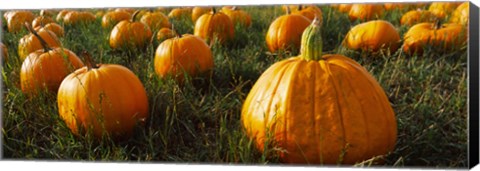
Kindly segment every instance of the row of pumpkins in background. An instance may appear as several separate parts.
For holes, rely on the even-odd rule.
[[[393,150],[396,142],[397,131],[395,115],[384,91],[374,78],[360,64],[349,58],[339,54],[322,55],[322,14],[318,7],[312,5],[286,8],[287,14],[279,17],[272,22],[266,36],[266,41],[270,52],[299,45],[300,55],[276,62],[262,74],[252,88],[243,105],[241,120],[248,136],[256,140],[256,145],[262,152],[269,141],[288,152],[279,152],[282,161],[289,163],[353,164],[378,155],[384,155]],[[10,32],[14,33],[24,26],[31,32],[19,41],[18,55],[23,61],[21,72],[21,90],[30,96],[36,96],[38,89],[46,89],[52,92],[57,92],[58,113],[75,135],[82,134],[78,128],[91,129],[96,137],[101,138],[106,132],[115,139],[128,138],[132,133],[133,127],[144,122],[148,116],[148,98],[142,83],[132,71],[125,67],[115,64],[96,64],[88,54],[84,53],[86,63],[82,62],[76,54],[61,46],[57,36],[64,36],[63,28],[48,18],[54,14],[44,14],[36,18],[24,11],[5,14]],[[183,72],[193,77],[209,73],[213,70],[214,65],[210,48],[206,42],[216,39],[222,43],[230,40],[234,37],[232,20],[225,13],[229,10],[237,10],[226,8],[219,12],[207,10],[201,12],[187,8],[179,8],[171,11],[167,17],[161,12],[138,11],[134,12],[120,9],[103,14],[102,27],[111,29],[110,44],[113,48],[143,47],[152,37],[152,29],[161,35],[163,29],[171,28],[168,17],[174,18],[184,13],[191,15],[195,25],[194,34],[177,35],[173,30],[167,31],[172,36],[162,37],[163,41],[156,49],[154,62],[155,70],[160,77],[174,76],[177,81],[183,82]],[[400,39],[396,30],[388,21],[374,20],[354,26],[345,38],[346,45],[355,49],[374,50],[385,48],[395,50]],[[96,16],[90,12],[73,11],[62,13],[57,14],[57,20],[67,24],[75,24],[79,22],[93,22]],[[437,32],[444,28],[434,28],[435,24],[427,23],[422,28],[432,32],[422,31],[421,38],[411,38],[420,41],[412,44],[423,46],[440,35]],[[243,12],[242,17],[243,25],[248,27],[252,22],[247,13]],[[363,4],[365,12],[360,14],[370,14],[375,7],[371,4]],[[361,20],[371,20],[371,17],[356,17]],[[422,16],[414,22],[423,22]],[[356,8],[356,4],[351,6],[350,12]],[[117,37],[114,34],[131,34]],[[445,36],[437,39],[448,41]],[[453,28],[445,26],[452,33]],[[130,100],[125,106],[125,99]],[[39,29],[37,22],[41,19]],[[133,38],[133,41],[124,38]],[[208,28],[212,26],[219,29]]]

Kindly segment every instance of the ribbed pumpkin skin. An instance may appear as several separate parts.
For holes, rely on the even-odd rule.
[[[401,19],[400,22],[401,25],[413,26],[413,25],[424,22],[433,22],[437,19],[435,15],[429,11],[425,10],[413,10],[404,14]]]
[[[94,136],[100,139],[105,132],[115,139],[120,139],[128,137],[133,133],[133,129],[136,124],[143,124],[148,115],[148,101],[145,89],[136,75],[125,67],[113,64],[102,64],[97,67],[90,70],[86,67],[80,68],[66,77],[61,84],[57,96],[59,114],[66,124],[75,135],[85,134],[86,132],[80,131],[78,128],[85,130],[92,130]]]
[[[346,151],[341,164],[351,164],[365,160],[375,156],[385,154],[393,149],[396,142],[397,127],[394,113],[382,88],[370,74],[360,65],[347,57],[339,55],[324,55],[322,60],[316,61],[312,60],[308,61],[297,57],[292,58],[275,63],[262,74],[249,93],[243,105],[241,119],[249,137],[254,138],[258,148],[263,151],[265,142],[270,134],[269,140],[282,149],[286,150],[286,153],[279,153],[281,158],[285,163],[337,164],[342,155],[342,151]]]
[[[50,92],[56,93],[63,79],[69,74],[79,68],[84,66],[83,62],[74,53],[67,49],[59,48],[58,47],[45,53],[43,49],[41,49],[32,53],[24,60],[21,68],[20,77],[21,88],[23,93],[33,96],[39,93],[37,91],[42,91],[46,89]]]
[[[302,34],[306,27],[310,25],[310,20],[304,16],[297,14],[289,14],[278,17],[270,24],[266,36],[266,42],[270,52],[275,52],[280,49],[285,50],[291,50],[300,48],[300,42]]]
[[[176,37],[174,38],[168,39],[161,43],[158,47],[155,54],[154,65],[156,73],[162,78],[165,78],[171,76],[181,83],[184,79],[184,73],[186,73],[190,76],[193,77],[208,73],[212,70],[214,66],[213,57],[210,49],[206,43],[200,37],[192,35],[186,34],[180,38]]]
[[[126,48],[129,49],[140,48],[144,48],[150,40],[153,34],[151,30],[148,26],[143,23],[139,22],[134,22],[127,20],[123,20],[116,25],[111,32],[109,40],[110,47],[114,49]]]
[[[152,31],[156,31],[162,28],[166,28],[165,27],[169,28],[171,27],[171,23],[169,22],[168,17],[164,14],[160,12],[148,12],[141,17],[140,22],[141,22],[149,26]]]
[[[162,42],[168,39],[172,38],[176,36],[176,33],[172,30],[168,28],[164,28],[166,27],[162,28],[157,32],[157,33],[156,37],[157,41],[161,43]]]
[[[363,49],[361,50],[371,51],[375,52],[380,50],[389,48],[391,52],[395,52],[398,48],[400,41],[400,36],[398,32],[392,24],[387,21],[381,20],[372,20],[374,21],[365,22],[357,25],[352,28],[346,35],[344,43],[348,48],[356,50]]]
[[[114,26],[118,23],[123,20],[127,20],[131,18],[131,14],[125,11],[109,11],[111,12],[107,12],[102,18],[102,23],[101,23],[103,28],[108,29],[112,28]]]
[[[465,2],[463,3],[457,7],[453,13],[451,19],[450,17],[450,22],[456,23],[464,25],[467,25],[469,22],[469,2]]]
[[[466,28],[462,25],[455,23],[451,23],[443,24],[441,28],[436,29],[434,23],[420,23],[410,28],[404,35],[404,41],[403,48],[404,52],[411,54],[416,52],[419,54],[423,53],[423,49],[428,45],[438,47],[442,50],[448,51],[460,48],[466,43],[468,37]]]
[[[199,18],[204,14],[209,13],[211,11],[211,7],[194,7],[192,10],[192,20],[194,24],[197,20]]]
[[[29,11],[14,11],[5,16],[7,23],[8,31],[12,33],[16,33],[20,31],[23,28],[25,28],[24,23],[26,22],[31,23],[34,19],[35,17],[33,13]]]
[[[54,23],[54,20],[52,18],[44,16],[38,16],[40,17],[36,17],[32,22],[32,27],[34,28],[39,27],[43,25],[45,25],[49,23]]]
[[[42,27],[40,26],[35,28],[36,31],[38,32],[43,29],[51,31],[58,37],[64,37],[64,34],[65,32],[62,26],[61,26],[56,23],[50,23],[46,24],[46,25]]]
[[[351,21],[359,20],[363,21],[367,21],[381,17],[381,16],[383,13],[384,8],[383,7],[381,4],[353,4],[349,12],[349,17]]]
[[[18,54],[20,58],[22,61],[31,53],[44,47],[41,44],[39,39],[32,34],[31,33],[28,35],[26,35],[20,39],[18,47]],[[44,30],[39,30],[38,35],[44,39],[49,47],[60,47],[61,43],[55,33],[52,32],[48,30],[42,29]]]
[[[203,15],[195,21],[194,32],[194,36],[198,36],[208,42],[209,42],[213,39],[217,39],[222,44],[234,39],[234,27],[233,23],[229,17],[222,12],[214,12],[216,13],[210,12],[212,13],[207,13]]]

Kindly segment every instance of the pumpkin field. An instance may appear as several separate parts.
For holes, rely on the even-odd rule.
[[[419,3],[265,5],[192,7],[170,7],[69,9],[4,10],[1,17],[2,81],[2,158],[6,160],[33,160],[162,163],[186,163],[252,165],[292,165],[378,167],[429,167],[464,168],[468,166],[467,86],[468,2],[423,2]]]

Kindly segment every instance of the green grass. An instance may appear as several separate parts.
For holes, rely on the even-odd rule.
[[[264,39],[269,25],[276,17],[285,13],[279,7],[267,6],[247,6],[242,8],[252,15],[252,27],[247,30],[237,26],[235,43],[226,47],[215,44],[212,48],[215,65],[213,77],[198,79],[184,85],[179,85],[171,80],[162,80],[155,76],[153,61],[156,45],[149,45],[145,51],[131,52],[112,50],[108,44],[109,31],[101,28],[99,18],[95,23],[78,27],[65,26],[66,36],[61,39],[63,46],[78,54],[83,50],[88,50],[98,63],[114,63],[128,67],[138,76],[144,85],[149,99],[149,117],[145,126],[137,128],[133,137],[125,141],[117,142],[107,139],[97,141],[91,136],[74,136],[60,118],[58,113],[55,94],[42,93],[40,97],[29,99],[19,90],[19,75],[21,64],[16,52],[19,40],[26,32],[13,34],[3,31],[2,42],[8,47],[10,59],[3,66],[2,73],[3,85],[2,142],[3,158],[17,160],[68,160],[121,162],[126,161],[153,162],[235,164],[281,164],[275,151],[282,149],[272,148],[263,153],[256,150],[254,144],[245,134],[240,123],[240,116],[242,104],[250,89],[263,71],[275,62],[286,58],[286,54],[269,54]],[[328,6],[321,6],[324,17],[324,51],[330,53],[339,53],[355,59],[375,77],[384,89],[396,114],[398,126],[398,139],[395,149],[386,159],[383,165],[397,167],[421,166],[436,167],[467,167],[467,53],[466,47],[456,52],[445,54],[429,51],[421,56],[406,56],[400,51],[390,54],[381,54],[373,55],[363,52],[352,51],[342,47],[341,43],[348,30],[358,22],[350,22],[347,16],[332,9]],[[408,28],[401,27],[398,22],[402,11],[396,10],[385,13],[384,19],[392,22],[400,31],[401,36]],[[180,33],[193,33],[193,24],[188,21],[172,21]],[[368,165],[363,163],[357,166]]]

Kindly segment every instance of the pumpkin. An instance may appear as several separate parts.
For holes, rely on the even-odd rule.
[[[301,36],[305,28],[309,25],[311,21],[306,17],[302,15],[296,14],[291,14],[290,15],[288,11],[287,14],[277,17],[270,25],[267,31],[266,36],[266,43],[268,47],[270,52],[275,52],[279,50],[290,51],[295,51],[300,48],[300,44]]]
[[[38,32],[42,29],[48,30],[53,32],[58,37],[64,37],[65,32],[63,27],[59,25],[56,23],[49,23],[43,26],[44,27],[40,26],[37,27],[34,29]]]
[[[160,12],[148,12],[141,17],[140,22],[141,22],[149,26],[152,31],[156,31],[164,27],[171,27],[171,23],[169,21],[168,17],[164,14]]]
[[[362,21],[367,21],[379,18],[383,15],[383,9],[384,11],[383,5],[377,4],[353,4],[349,12],[349,17],[351,21],[361,20]]]
[[[6,46],[2,43],[0,41],[0,49],[1,53],[0,60],[4,63],[6,63],[8,59],[8,50]]]
[[[463,3],[457,7],[453,13],[451,19],[450,17],[450,22],[455,23],[461,24],[463,25],[467,25],[469,21],[469,2],[465,2]]]
[[[56,21],[61,22],[63,22],[63,20],[66,14],[72,11],[68,10],[62,10],[57,14],[56,19]]]
[[[229,17],[222,12],[217,12],[213,7],[211,12],[203,15],[196,21],[194,28],[194,35],[198,36],[208,42],[214,42],[212,41],[217,40],[222,44],[234,39],[234,27],[233,23]]]
[[[8,31],[12,33],[17,33],[22,29],[24,28],[24,23],[26,22],[31,23],[34,19],[35,17],[33,13],[29,11],[12,11],[12,12],[7,15],[6,14],[6,19],[7,23]]]
[[[39,16],[35,18],[32,22],[32,27],[35,28],[40,26],[45,25],[49,23],[54,23],[54,20],[52,18],[45,16]]]
[[[428,9],[431,12],[440,19],[444,19],[447,15],[453,12],[460,3],[456,2],[432,2]]]
[[[146,119],[149,115],[148,110],[148,101],[146,92],[144,86],[135,74],[127,68],[123,66],[115,64],[95,64],[91,61],[91,57],[87,57],[86,66],[76,70],[65,78],[60,85],[57,96],[58,111],[60,116],[74,135],[83,135],[92,133],[96,138],[100,139],[105,135],[115,140],[124,139],[130,137],[136,125],[144,125]]]
[[[129,49],[137,48],[141,49],[145,48],[151,39],[152,35],[151,29],[145,24],[141,22],[133,21],[138,11],[133,14],[131,20],[125,20],[121,21],[115,26],[111,32],[109,39],[109,44],[111,48],[116,49],[126,48]]]
[[[292,13],[295,12],[299,11],[299,7],[301,7],[301,5],[298,5],[292,4],[290,5],[282,5],[282,8],[284,11],[289,13],[292,12]]]
[[[230,8],[228,7],[222,7],[222,9],[221,11],[229,17],[236,26],[237,24],[246,27],[250,27],[252,20],[250,15],[246,12],[235,7]]]
[[[419,9],[417,10],[413,10],[409,11],[403,15],[400,21],[401,25],[412,26],[415,24],[416,24],[424,22],[433,22],[437,20],[436,16],[434,14],[427,10],[423,10]]]
[[[292,14],[299,14],[304,16],[311,20],[312,20],[316,17],[318,17],[319,20],[323,20],[323,17],[321,9],[314,5],[310,5],[308,6],[300,6],[298,7],[298,11],[292,12]]]
[[[423,49],[427,46],[437,47],[437,51],[449,51],[458,49],[464,45],[467,41],[467,31],[465,27],[461,24],[453,23],[440,24],[440,22],[434,23],[426,23],[420,23],[413,26],[404,34],[404,39],[403,50],[408,54],[415,54],[413,53],[421,54],[423,53]]]
[[[20,83],[22,92],[28,96],[33,97],[41,91],[47,90],[49,92],[56,93],[63,79],[69,74],[79,68],[84,66],[83,62],[74,53],[67,49],[59,47],[50,48],[40,35],[37,34],[35,30],[31,30],[32,34],[40,41],[43,48],[29,54],[23,62],[21,67],[20,76]]]
[[[136,10],[131,8],[117,8],[113,11],[117,11],[117,12],[121,11],[129,13],[131,15],[136,12]]]
[[[51,10],[42,9],[41,11],[40,9],[40,16],[43,16],[50,17],[50,18],[54,16],[55,11]]]
[[[194,24],[196,22],[198,18],[202,16],[202,15],[210,12],[211,11],[211,7],[197,7],[199,6],[192,8],[192,17],[191,17]]]
[[[390,52],[395,52],[398,48],[400,41],[400,36],[398,32],[395,28],[390,22],[383,20],[374,20],[365,22],[352,27],[345,37],[344,45],[349,48],[355,50],[360,50],[376,52],[382,50],[390,50]]]
[[[64,24],[69,25],[87,24],[96,21],[96,19],[95,15],[90,12],[84,11],[71,11],[66,14],[65,15],[63,19]]]
[[[175,8],[174,10],[173,8],[167,16],[169,16],[167,17],[172,19],[175,20],[182,20],[184,18],[191,18],[191,16],[192,8]]]
[[[163,42],[165,40],[175,37],[176,35],[175,31],[174,31],[169,28],[163,27],[165,28],[161,28],[157,33],[156,38],[158,42]]]
[[[118,23],[123,20],[127,20],[131,18],[131,14],[125,11],[110,11],[103,15],[101,25],[102,23],[102,27],[106,29],[110,29]]]
[[[164,79],[170,77],[181,83],[185,80],[184,73],[191,77],[204,76],[212,73],[214,65],[212,53],[209,47],[203,39],[197,36],[189,34],[184,34],[184,35],[165,40],[156,49],[154,60],[154,65],[155,71],[159,77]]]
[[[320,22],[314,21],[303,33],[300,55],[283,60],[273,64],[260,76],[248,94],[243,104],[241,115],[241,122],[248,137],[252,139],[259,150],[263,152],[270,147],[276,148],[281,161],[286,163],[305,164],[353,164],[380,155],[384,155],[393,150],[396,142],[397,128],[395,114],[382,87],[369,72],[354,60],[339,54],[322,54],[322,45],[321,26]],[[269,144],[268,148],[265,144]]]
[[[19,40],[18,49],[18,54],[21,60],[23,61],[26,57],[28,55],[33,52],[43,48],[42,44],[40,39],[32,33],[26,35]],[[55,33],[46,29],[42,29],[44,30],[39,30],[37,34],[46,42],[47,46],[52,48],[61,46],[61,43]],[[27,25],[29,25],[28,22]]]
[[[350,10],[353,4],[339,4],[337,8],[339,12],[346,13],[348,13]]]

